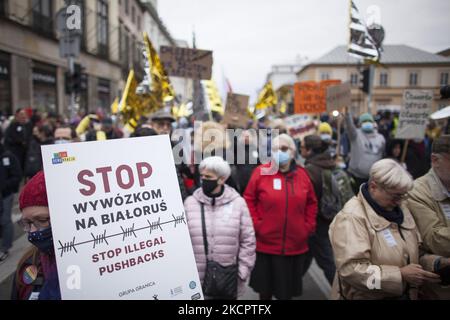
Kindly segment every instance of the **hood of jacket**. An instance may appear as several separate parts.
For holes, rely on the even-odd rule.
[[[336,166],[335,160],[333,159],[328,151],[318,154],[316,154],[307,159],[306,160],[305,165],[314,165],[319,167],[323,169],[334,169]]]

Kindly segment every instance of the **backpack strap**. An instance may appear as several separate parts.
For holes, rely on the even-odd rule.
[[[328,193],[332,193],[332,171],[328,169],[323,169],[322,172],[322,188],[323,188],[322,193],[323,195],[326,191]]]

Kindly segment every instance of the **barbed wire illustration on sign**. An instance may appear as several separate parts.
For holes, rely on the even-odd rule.
[[[155,231],[163,231],[163,225],[169,224],[173,224],[175,229],[179,224],[186,224],[186,220],[185,211],[181,215],[177,216],[172,214],[173,220],[162,222],[160,217],[155,221],[152,222],[147,219],[147,226],[136,228],[134,223],[129,227],[120,226],[121,232],[109,235],[106,234],[106,229],[101,233],[96,235],[92,233],[91,234],[92,239],[76,243],[76,237],[74,236],[71,241],[63,242],[60,240],[58,240],[59,245],[57,249],[60,253],[60,257],[67,253],[72,252],[78,253],[77,247],[87,244],[92,243],[94,249],[99,245],[105,243],[109,245],[108,239],[120,236],[122,236],[122,240],[123,242],[128,238],[132,237],[137,238],[136,232],[148,229],[150,235]]]

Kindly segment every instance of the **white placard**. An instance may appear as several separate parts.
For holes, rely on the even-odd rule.
[[[180,299],[187,300],[204,298],[202,292],[174,164],[173,156],[168,136],[148,137],[44,146],[42,150],[50,214],[62,299],[138,299],[159,300]]]
[[[405,90],[403,100],[403,105],[400,114],[398,127],[396,133],[396,139],[423,139],[425,135],[425,131],[428,119],[431,112],[433,97],[433,92],[430,90]]]

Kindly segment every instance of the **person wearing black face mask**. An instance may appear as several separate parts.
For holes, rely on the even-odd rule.
[[[245,200],[232,188],[225,183],[231,172],[229,164],[220,157],[208,157],[202,161],[199,167],[201,179],[201,188],[197,189],[192,196],[188,197],[184,204],[196,262],[199,273],[201,283],[204,284],[207,261],[213,261],[223,266],[238,265],[238,271],[237,278],[234,283],[237,287],[235,298],[243,293],[246,281],[249,277],[255,261],[256,255],[255,251],[256,241],[252,221]],[[219,299],[219,296],[209,296],[205,294],[205,299]],[[232,286],[228,282],[225,286]],[[208,239],[205,243],[204,236]]]
[[[50,218],[44,174],[41,170],[25,185],[19,198],[19,206],[22,213],[22,217],[18,224],[28,233],[28,240],[33,246],[22,258],[19,263],[16,273],[12,294],[11,296],[12,300],[60,300],[61,296],[57,271]]]

